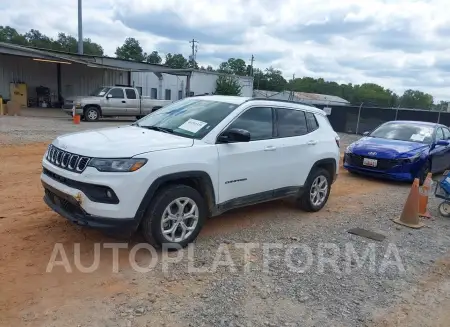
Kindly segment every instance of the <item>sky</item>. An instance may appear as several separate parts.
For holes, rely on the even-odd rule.
[[[197,60],[200,65],[217,67],[221,63],[231,57],[244,59],[248,64],[253,54],[255,59],[254,66],[262,69],[271,66],[282,71],[285,78],[309,76],[344,83],[362,84],[366,82],[377,83],[400,94],[407,89],[418,89],[432,94],[436,100],[450,100],[450,16],[447,12],[448,0],[235,0],[163,0],[83,0],[83,35],[102,45],[107,55],[114,55],[116,47],[122,45],[126,37],[137,38],[147,53],[156,50],[162,53],[182,53],[187,58],[191,52],[189,40],[195,38],[198,42]],[[34,28],[53,38],[61,31],[77,37],[77,0],[19,0],[15,1],[0,1],[1,24],[12,26],[22,33]]]

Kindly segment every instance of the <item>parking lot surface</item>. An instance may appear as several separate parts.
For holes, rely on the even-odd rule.
[[[233,211],[209,220],[193,247],[170,255],[164,259],[161,252],[152,253],[144,249],[136,253],[129,249],[142,241],[138,235],[128,242],[107,237],[98,232],[74,226],[47,208],[42,199],[44,193],[39,180],[42,156],[49,142],[58,135],[81,130],[126,124],[130,121],[111,121],[73,125],[69,119],[50,119],[27,117],[1,117],[0,125],[0,326],[43,326],[47,327],[98,326],[246,326],[356,326],[450,326],[450,219],[441,218],[437,212],[438,200],[431,198],[429,206],[433,219],[425,221],[426,227],[416,230],[394,224],[391,220],[399,216],[409,191],[409,185],[386,182],[350,175],[341,168],[337,182],[333,186],[329,202],[321,212],[307,213],[300,211],[288,200],[272,202]],[[64,266],[55,266],[51,272],[46,272],[56,243],[63,247],[72,271],[67,273]],[[380,242],[349,234],[347,230],[357,227],[383,234],[387,237]],[[117,267],[113,267],[113,252],[110,247],[112,242],[121,242]],[[342,149],[358,137],[341,134]],[[373,253],[375,260],[372,267],[369,260],[362,264],[365,253]],[[254,248],[246,257],[242,245]],[[324,258],[332,259],[336,265],[324,264]],[[231,262],[233,266],[220,264],[219,260]],[[92,271],[78,268],[96,266]],[[153,269],[141,269],[151,264]]]

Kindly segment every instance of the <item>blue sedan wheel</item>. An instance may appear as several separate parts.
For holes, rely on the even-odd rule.
[[[431,166],[430,161],[427,161],[423,166],[419,172],[417,178],[419,178],[419,182],[421,186],[424,182],[428,173],[430,172],[431,168]]]

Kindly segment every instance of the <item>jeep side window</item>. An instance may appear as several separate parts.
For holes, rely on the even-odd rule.
[[[264,140],[273,138],[273,124],[272,109],[268,107],[254,107],[249,109],[240,115],[227,129],[235,128],[242,129],[249,131],[251,137],[251,141]]]
[[[308,130],[307,123],[304,111],[292,109],[276,109],[278,120],[278,137],[287,137],[300,136],[308,134]]]
[[[310,112],[307,112],[305,113],[307,122],[308,130],[310,132],[312,132],[318,129],[319,128],[318,123],[314,114]]]
[[[119,88],[113,88],[109,93],[112,97],[113,98],[123,99],[124,98],[124,94],[123,89]]]

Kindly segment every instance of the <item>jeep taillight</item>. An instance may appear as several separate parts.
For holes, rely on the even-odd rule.
[[[336,136],[335,139],[336,143],[338,147],[339,149],[340,147],[340,140],[339,136]]]

